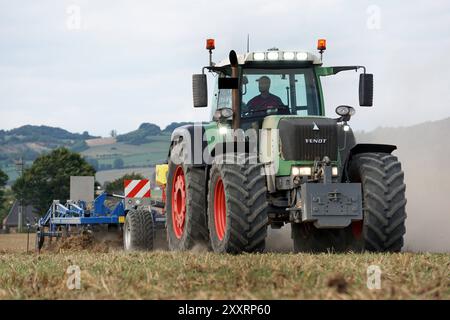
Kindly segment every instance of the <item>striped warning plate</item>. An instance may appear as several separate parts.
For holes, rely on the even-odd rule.
[[[143,198],[150,197],[150,182],[147,178],[142,180],[124,180],[125,196],[125,197],[130,198]]]

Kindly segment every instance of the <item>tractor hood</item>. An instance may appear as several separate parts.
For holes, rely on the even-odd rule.
[[[280,146],[280,155],[283,160],[306,161],[322,160],[325,155],[329,157],[331,161],[337,161],[337,124],[335,120],[327,118],[292,118],[281,118],[278,123]]]
[[[310,165],[316,160],[322,160],[327,155],[332,162],[339,162],[342,155],[338,155],[339,145],[344,145],[344,132],[341,124],[338,124],[335,119],[317,116],[311,117],[273,115],[265,117],[262,127],[263,129],[260,141],[260,160],[266,164],[276,164],[274,169],[277,175],[290,175],[292,165]],[[350,130],[347,144],[350,146],[354,144],[353,135]]]

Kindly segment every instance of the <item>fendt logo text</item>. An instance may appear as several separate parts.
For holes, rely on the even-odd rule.
[[[323,138],[312,138],[308,139],[305,139],[305,143],[310,144],[322,144],[326,143],[327,139]]]

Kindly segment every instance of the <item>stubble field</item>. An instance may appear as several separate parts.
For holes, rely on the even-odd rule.
[[[0,235],[0,299],[7,299],[450,299],[450,254],[424,254],[410,253],[388,254],[308,254],[274,253],[234,255],[217,255],[198,247],[194,251],[178,253],[159,250],[153,252],[126,253],[103,242],[91,245],[68,246],[64,244],[45,250],[39,255],[32,252],[26,253],[26,235]],[[380,289],[369,289],[367,285],[369,265],[369,284],[376,285],[373,270],[379,268],[381,275]],[[79,274],[79,289],[75,278]]]

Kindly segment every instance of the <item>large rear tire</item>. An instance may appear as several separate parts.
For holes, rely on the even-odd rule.
[[[169,160],[169,169],[167,181],[166,198],[167,237],[169,249],[173,251],[191,250],[197,244],[206,244],[208,240],[208,233],[206,219],[206,188],[205,169],[202,167],[195,167],[191,165],[183,164],[176,165]]]
[[[123,233],[124,251],[148,251],[153,249],[154,226],[153,215],[149,211],[141,209],[135,210],[130,210],[126,216],[125,223],[123,229]]]
[[[354,222],[352,226],[352,236],[350,240],[350,244],[352,249],[357,251],[364,250],[376,252],[397,252],[401,250],[404,242],[403,237],[406,231],[405,225],[406,213],[405,209],[406,205],[404,175],[397,157],[386,153],[364,153],[355,156],[350,164],[349,173],[349,177],[352,182],[361,182],[362,186],[363,198],[364,217],[363,222]]]
[[[250,163],[250,159],[246,155],[243,161],[238,163],[238,156],[234,156],[233,162],[224,163],[224,157],[217,157],[213,162],[210,172],[208,200],[208,218],[209,232],[212,248],[215,252],[222,253],[261,252],[265,250],[265,241],[267,234],[267,225],[268,221],[265,176],[261,174],[262,165]]]

